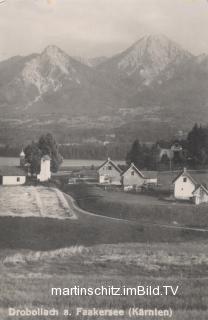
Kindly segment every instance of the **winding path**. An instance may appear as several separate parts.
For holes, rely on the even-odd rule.
[[[68,201],[69,205],[71,209],[77,217],[78,218],[83,218],[87,216],[93,217],[98,219],[102,219],[112,221],[118,221],[126,223],[135,223],[135,221],[131,220],[124,219],[111,217],[100,215],[81,209],[74,198],[68,194],[64,194]],[[179,226],[165,224],[149,223],[142,223],[142,226],[150,227],[154,227],[170,229],[176,229],[188,231],[200,232],[204,233],[208,232],[208,229],[204,228],[191,227]]]

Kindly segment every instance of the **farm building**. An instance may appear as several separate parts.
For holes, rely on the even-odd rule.
[[[98,170],[99,179],[99,183],[102,184],[121,185],[121,175],[122,171],[109,157],[100,167]]]
[[[25,171],[18,167],[8,166],[1,166],[0,169],[0,185],[23,185],[26,181],[26,175]]]
[[[157,172],[153,171],[141,171],[132,163],[129,168],[125,171],[123,172],[122,177],[124,188],[129,187],[136,186],[134,187],[139,187],[145,184],[152,184],[156,185],[157,183]]]
[[[174,188],[174,196],[176,199],[183,200],[191,200],[196,204],[205,203],[203,202],[208,202],[208,190],[206,185],[208,182],[208,174],[207,172],[199,171],[188,171],[185,167],[184,170],[173,180]]]

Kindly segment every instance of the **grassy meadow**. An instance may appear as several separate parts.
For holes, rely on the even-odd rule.
[[[182,226],[208,228],[208,204],[202,204],[199,206],[185,202],[168,201],[162,200],[156,196],[153,196],[145,194],[134,194],[125,192],[121,190],[109,190],[107,191],[91,185],[79,184],[81,185],[65,185],[64,190],[65,192],[70,194],[74,197],[81,208],[100,215],[117,218],[130,220],[142,224],[148,223],[161,225],[159,224],[177,225]]]
[[[146,211],[140,211],[137,195],[133,195],[115,192],[109,192],[80,185],[71,187],[67,186],[64,191],[74,196],[79,204],[83,204],[86,210],[86,203],[90,204],[99,215],[90,215],[78,210],[74,212],[76,219],[61,219],[38,216],[0,216],[0,320],[7,320],[31,319],[31,317],[8,317],[8,307],[14,307],[18,308],[31,307],[57,308],[60,312],[58,319],[92,319],[106,320],[106,317],[89,317],[75,316],[76,307],[124,309],[131,307],[167,309],[173,308],[173,320],[206,320],[208,313],[208,243],[207,232],[168,228],[162,226],[144,224],[153,218],[153,212],[147,210],[153,206],[150,201]],[[179,286],[179,293],[175,296],[102,296],[56,296],[51,295],[51,287],[73,287],[74,285],[82,287],[95,287],[110,285],[132,287],[139,285],[168,285]],[[198,212],[198,223],[192,212],[194,221],[190,221],[190,212],[184,209],[185,221],[179,220],[180,214],[176,215],[180,224],[206,226],[207,216]],[[167,218],[164,211],[156,211],[156,217],[159,221],[171,224],[174,217],[166,208]],[[62,315],[62,309],[70,308],[72,316],[66,317]],[[114,220],[104,215],[113,216],[119,218],[128,217],[131,221]],[[56,317],[34,317],[39,320],[48,319],[57,319]],[[154,319],[151,317],[140,317],[140,319]],[[130,319],[125,316],[116,319]],[[104,205],[108,198],[109,203]]]
[[[74,315],[76,307],[116,308],[125,310],[132,306],[137,306],[145,308],[172,308],[174,314],[172,319],[177,320],[187,319],[192,320],[198,319],[205,320],[207,315],[208,297],[207,287],[208,283],[208,251],[207,242],[200,244],[194,242],[187,244],[183,242],[178,245],[165,243],[161,244],[134,244],[100,245],[88,247],[80,246],[44,252],[34,252],[30,250],[21,250],[16,254],[14,250],[1,252],[0,274],[1,284],[0,291],[1,319],[8,320],[7,313],[7,307],[23,308],[27,306],[34,307],[42,306],[46,308],[54,307],[60,310],[69,308]],[[147,296],[117,296],[113,297],[85,296],[69,296],[56,297],[51,295],[51,287],[72,287],[76,285],[82,287],[95,287],[111,285],[118,287],[124,286],[133,287],[140,285],[168,285],[179,286],[179,293],[175,296]],[[79,320],[85,317],[71,317]],[[67,319],[60,315],[59,319]],[[21,319],[21,316],[14,319]]]

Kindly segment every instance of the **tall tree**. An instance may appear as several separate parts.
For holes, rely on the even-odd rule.
[[[192,162],[193,165],[203,165],[208,164],[208,129],[203,127],[196,124],[195,124],[191,131],[189,133],[187,139],[187,146]]]
[[[38,142],[33,142],[24,149],[26,162],[30,164],[30,170],[32,174],[36,174],[40,172],[40,163],[41,157],[45,155],[49,155],[51,159],[51,171],[53,172],[57,172],[61,163],[62,163],[63,159],[60,153],[59,152],[58,144],[56,142],[55,138],[49,133],[46,134],[41,136]]]
[[[127,154],[126,159],[127,164],[130,165],[132,163],[136,164],[134,165],[141,169],[142,168],[144,168],[145,162],[144,150],[142,149],[144,149],[140,144],[139,140],[138,139],[134,141],[130,150]]]
[[[49,155],[51,158],[51,168],[52,172],[57,172],[63,160],[63,159],[59,151],[58,145],[55,139],[50,132],[46,134],[41,136],[38,142],[38,147],[41,151],[42,156],[45,155]]]
[[[30,166],[30,170],[31,174],[36,174],[40,172],[40,168],[41,152],[36,143],[34,142],[31,143],[31,144],[27,146],[24,150],[25,154],[25,160]]]

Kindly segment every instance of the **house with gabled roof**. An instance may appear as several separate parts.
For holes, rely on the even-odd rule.
[[[188,170],[184,168],[173,181],[174,187],[174,196],[176,199],[183,200],[190,200],[197,204],[208,202],[208,191],[207,187],[208,181],[208,172],[206,171],[200,171]]]
[[[23,185],[26,181],[26,174],[24,170],[18,167],[8,166],[0,166],[0,185],[10,186],[11,185]]]
[[[140,170],[132,163],[127,169],[127,170],[122,173],[122,179],[124,187],[124,188],[129,187],[138,187],[149,184],[153,184],[156,185],[157,183],[157,172],[155,171],[146,171]]]
[[[99,167],[98,171],[99,179],[99,183],[101,184],[120,185],[121,185],[121,177],[122,171],[116,163],[109,158]]]

